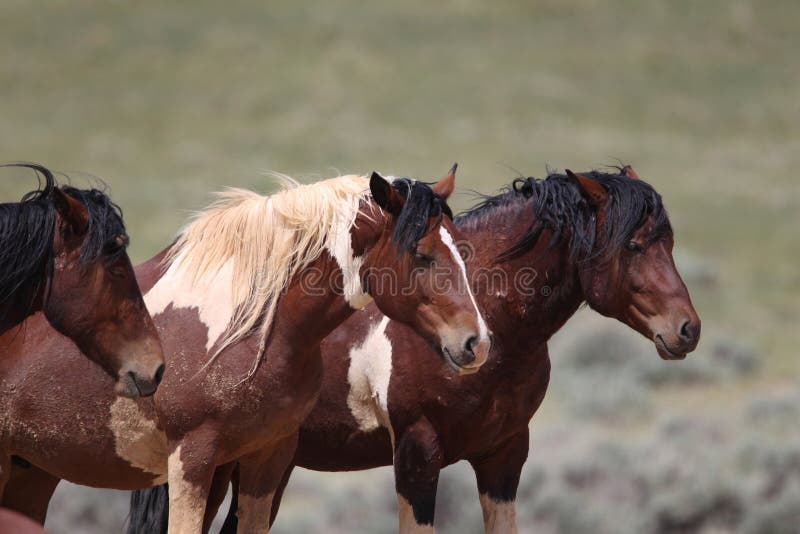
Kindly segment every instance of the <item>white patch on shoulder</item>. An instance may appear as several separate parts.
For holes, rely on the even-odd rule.
[[[348,371],[348,380],[350,387],[347,399],[347,404],[360,429],[365,433],[384,426],[390,429],[388,413],[388,391],[392,366],[392,344],[384,332],[390,318],[383,316],[380,322],[371,329],[361,345],[350,349],[350,365]]]
[[[362,286],[360,271],[365,258],[355,256],[352,246],[351,230],[357,215],[357,205],[351,213],[338,219],[331,230],[331,235],[328,242],[327,249],[336,261],[343,275],[343,295],[350,306],[355,309],[361,309],[372,300],[371,296],[365,292]]]
[[[481,313],[474,296],[472,290],[467,273],[465,264],[454,242],[452,235],[441,225],[439,227],[440,236],[444,244],[449,248],[456,263],[459,267],[463,276],[463,281],[467,292],[475,311],[479,328],[479,338],[482,340],[488,338],[488,328]]]
[[[206,347],[208,353],[215,343],[228,327],[233,314],[232,278],[233,274],[233,265],[231,259],[216,273],[208,279],[194,281],[180,269],[181,258],[179,255],[172,263],[167,271],[144,297],[149,312],[153,318],[171,305],[175,308],[194,308],[198,310],[201,322],[208,328]]]
[[[154,475],[154,485],[158,485],[167,481],[167,439],[165,434],[156,427],[155,421],[148,419],[133,399],[118,396],[110,407],[110,427],[115,439],[115,451],[118,457],[123,459],[133,466]]]
[[[517,531],[515,501],[503,502],[497,501],[493,499],[487,494],[481,494],[479,496],[484,518],[485,532],[490,533],[510,533],[515,534]]]

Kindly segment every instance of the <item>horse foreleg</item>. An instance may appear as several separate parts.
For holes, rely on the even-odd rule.
[[[0,501],[2,501],[3,496],[5,488],[10,478],[11,474],[11,455],[4,453],[0,453]]]
[[[527,458],[529,445],[528,428],[503,443],[488,455],[480,458],[470,460],[476,475],[484,521],[485,530],[488,534],[517,533],[515,498],[522,468]]]
[[[401,534],[416,533],[432,533],[434,529],[434,518],[438,480],[443,458],[437,435],[427,419],[423,418],[404,430],[396,439],[394,465],[396,489],[398,494],[399,528]]]
[[[12,465],[10,478],[6,485],[6,490],[0,503],[4,507],[20,513],[44,525],[50,500],[60,480],[35,466],[29,464],[24,467]]]
[[[212,437],[205,435],[185,436],[181,441],[169,444],[171,452],[168,459],[169,507],[168,530],[169,534],[198,534],[202,533],[206,505],[215,468],[216,444]]]
[[[216,468],[211,485],[203,522],[203,533],[209,532],[212,523],[218,512],[220,506],[225,498],[236,462],[232,462]]]
[[[239,464],[238,525],[237,530],[238,534],[247,533],[269,533],[272,501],[287,469],[293,459],[297,444],[298,434],[294,434],[271,447],[240,459]]]
[[[270,528],[274,524],[279,510],[283,494],[285,490],[295,465],[293,461],[286,469],[279,485],[273,498],[271,509],[270,524]]]
[[[221,530],[219,534],[232,534],[236,533],[238,520],[237,516],[238,504],[239,478],[238,465],[234,470],[231,477],[231,486],[232,496],[229,511]],[[272,500],[269,526],[272,527],[276,519],[284,491],[287,485],[295,464],[292,462],[287,468]]]

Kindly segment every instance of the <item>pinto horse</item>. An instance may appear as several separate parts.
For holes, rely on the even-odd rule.
[[[51,171],[40,165],[28,163],[2,165],[31,168],[44,179],[44,186],[25,195],[21,202],[0,204],[0,336],[0,360],[11,366],[6,350],[8,340],[20,334],[10,330],[40,310],[58,332],[68,337],[92,360],[114,377],[118,393],[129,397],[153,395],[163,372],[164,362],[157,333],[143,301],[126,249],[129,242],[119,208],[103,193],[95,189],[82,190],[67,186],[58,187]],[[1,395],[13,394],[0,387]],[[0,483],[4,469],[0,462]]]
[[[552,174],[545,179],[518,179],[502,194],[485,198],[478,206],[456,218],[456,224],[473,245],[470,274],[475,293],[493,331],[495,346],[491,360],[475,375],[454,377],[437,366],[429,345],[403,325],[385,318],[373,306],[351,317],[321,344],[325,370],[319,401],[301,427],[299,444],[291,464],[318,471],[349,471],[394,465],[401,532],[432,532],[439,470],[461,460],[468,460],[475,470],[486,531],[496,533],[516,532],[515,494],[529,447],[529,423],[543,400],[549,381],[550,365],[547,342],[584,302],[605,316],[616,318],[652,341],[663,360],[681,359],[697,346],[701,324],[672,258],[673,233],[659,194],[626,166],[613,173]],[[129,532],[139,532],[143,520],[156,525],[166,497],[162,488],[134,496]],[[273,502],[273,521],[292,469],[287,470]],[[223,531],[229,532],[236,523],[236,483],[234,497]],[[390,370],[388,377],[374,373],[374,369]],[[227,487],[227,478],[219,476],[222,491]]]
[[[5,409],[1,416],[24,418],[27,422],[0,445],[33,465],[16,470],[2,505],[43,521],[48,500],[59,478],[91,486],[124,489],[147,488],[170,481],[169,532],[200,532],[216,466],[239,463],[239,530],[267,531],[272,497],[294,454],[299,427],[316,401],[322,379],[321,341],[338,325],[373,298],[381,312],[407,325],[436,347],[464,374],[475,372],[486,360],[490,345],[489,333],[468,284],[464,264],[454,244],[462,238],[452,223],[445,200],[453,188],[454,170],[434,187],[406,179],[346,176],[310,185],[294,186],[268,198],[243,190],[231,190],[187,227],[173,246],[137,269],[147,303],[160,333],[169,365],[154,400],[114,398],[104,393],[101,377],[71,372],[81,356],[62,342],[36,342],[37,335],[14,348],[35,361],[22,380],[46,376],[63,376],[63,387],[41,400],[38,391]],[[78,390],[94,399],[90,406],[70,401]],[[83,424],[65,429],[63,412],[79,418]],[[59,417],[50,415],[54,405],[64,406]],[[42,323],[28,327],[42,332]]]

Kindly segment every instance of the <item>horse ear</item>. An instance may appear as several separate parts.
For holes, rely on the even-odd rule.
[[[393,186],[377,172],[373,172],[370,177],[370,189],[373,197],[378,205],[384,210],[398,217],[401,212],[404,204],[403,200]]]
[[[588,203],[596,207],[604,205],[607,199],[607,193],[604,187],[598,182],[590,178],[581,175],[577,175],[570,170],[566,168],[566,174],[569,180],[578,187],[581,194]]]
[[[455,186],[455,176],[458,165],[455,162],[451,168],[445,176],[432,186],[433,191],[443,199],[446,200],[450,197],[454,190]]]
[[[622,174],[627,177],[632,179],[637,180],[639,179],[638,175],[634,170],[631,165],[625,165],[622,169]]]
[[[87,210],[80,202],[56,187],[52,192],[52,196],[55,207],[61,217],[75,235],[81,235],[85,234],[88,228],[89,220],[89,215]]]

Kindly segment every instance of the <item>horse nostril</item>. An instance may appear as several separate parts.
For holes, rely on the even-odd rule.
[[[690,320],[685,320],[682,324],[680,328],[679,333],[681,339],[686,342],[692,342],[695,336],[693,327]]]
[[[160,383],[162,379],[165,368],[165,364],[162,363],[157,369],[155,375],[155,381],[156,385],[160,384]]]
[[[473,347],[477,342],[477,336],[472,335],[468,338],[465,343],[464,350],[471,353],[473,352]]]

